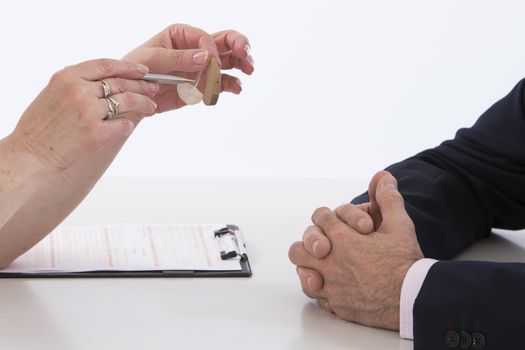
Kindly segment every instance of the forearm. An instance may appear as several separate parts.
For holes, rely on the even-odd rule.
[[[407,211],[415,224],[419,242],[425,256],[440,259],[449,259],[474,242],[490,234],[492,228],[520,229],[525,227],[525,152],[525,104],[524,100],[525,80],[522,80],[510,93],[487,110],[471,128],[460,129],[453,140],[447,141],[433,149],[427,150],[411,158],[387,168],[399,181],[399,189],[405,200]],[[355,202],[369,201],[366,194],[357,198]]]
[[[36,191],[53,176],[52,171],[44,167],[42,163],[20,145],[15,142],[13,138],[8,136],[0,141],[0,243],[0,266],[6,265],[10,260],[13,251],[17,245],[18,235],[14,232],[10,235],[4,235],[4,229],[12,217],[17,213],[27,200],[33,196]]]
[[[0,266],[6,266],[37,243],[65,219],[78,205],[86,196],[104,173],[117,155],[125,141],[118,141],[102,149],[90,157],[75,164],[75,165],[50,179],[33,190],[33,192],[26,196],[25,201],[17,207],[16,213],[12,213],[10,220],[0,229],[0,241],[9,243],[8,245],[2,244],[2,258],[0,262]]]

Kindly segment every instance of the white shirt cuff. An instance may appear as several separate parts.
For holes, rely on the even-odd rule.
[[[438,260],[423,258],[414,263],[408,271],[404,279],[401,292],[400,307],[400,337],[406,339],[413,339],[413,309],[415,301],[417,297],[430,268]]]

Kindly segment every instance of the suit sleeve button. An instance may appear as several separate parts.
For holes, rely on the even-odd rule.
[[[471,347],[472,343],[472,339],[471,334],[465,331],[462,331],[459,333],[460,337],[460,348],[463,349],[468,349]]]
[[[445,342],[448,347],[453,349],[458,347],[460,343],[460,338],[459,334],[455,331],[454,330],[450,330],[446,333],[445,338]]]
[[[472,348],[476,350],[479,350],[484,349],[486,344],[486,340],[483,334],[478,332],[474,332],[472,335]]]

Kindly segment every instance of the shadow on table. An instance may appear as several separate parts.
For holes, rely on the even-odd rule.
[[[15,279],[0,279],[0,299],[2,307],[0,321],[0,349],[18,350],[19,349],[32,349],[38,343],[40,349],[70,349],[74,348],[73,344],[61,330],[57,327],[52,314],[52,310],[46,309],[45,304],[32,290],[31,285],[26,281]]]
[[[408,350],[413,348],[413,343],[399,338],[399,334],[396,332],[371,328],[340,320],[334,315],[327,312],[316,304],[315,302],[305,304],[301,315],[303,334],[294,344],[295,349],[317,349],[321,348],[340,349],[391,349]],[[502,262],[525,262],[525,232],[511,232],[498,230],[488,238],[477,243],[458,256],[457,259],[464,260],[480,260]]]
[[[330,349],[391,349],[408,350],[413,348],[412,342],[404,340],[400,338],[398,332],[371,328],[338,319],[335,315],[329,313],[313,302],[306,303],[302,311],[302,324],[303,334],[301,338],[297,339],[294,345],[294,349],[319,349],[323,348]]]
[[[490,237],[478,242],[457,257],[458,260],[476,260],[502,262],[525,262],[525,231],[510,231],[496,230]]]

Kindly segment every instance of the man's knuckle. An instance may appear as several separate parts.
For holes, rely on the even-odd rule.
[[[293,262],[297,261],[299,247],[301,243],[299,242],[294,242],[290,247],[288,253],[289,259]]]
[[[352,222],[356,222],[361,218],[363,217],[363,212],[359,209],[355,208],[351,208],[353,209],[349,210],[348,217],[349,221]]]
[[[349,216],[349,215],[352,211],[352,209],[351,204],[346,204],[339,207],[336,212],[340,215],[345,217]]]
[[[331,212],[328,208],[324,207],[321,207],[315,210],[317,211],[314,213],[316,217],[319,222],[323,222],[327,220],[331,213]]]
[[[324,207],[319,207],[315,209],[312,214],[311,217],[312,222],[314,222],[314,223],[318,220],[319,216],[325,209]]]
[[[304,233],[307,234],[311,234],[316,232],[316,226],[314,225],[310,225],[305,229]]]
[[[341,222],[337,222],[330,226],[329,230],[330,234],[330,238],[331,236],[333,240],[343,240],[348,234],[348,227],[344,224]]]
[[[313,232],[311,229],[311,225],[310,227],[306,228],[303,233],[303,241],[306,245],[311,240],[314,233]]]

